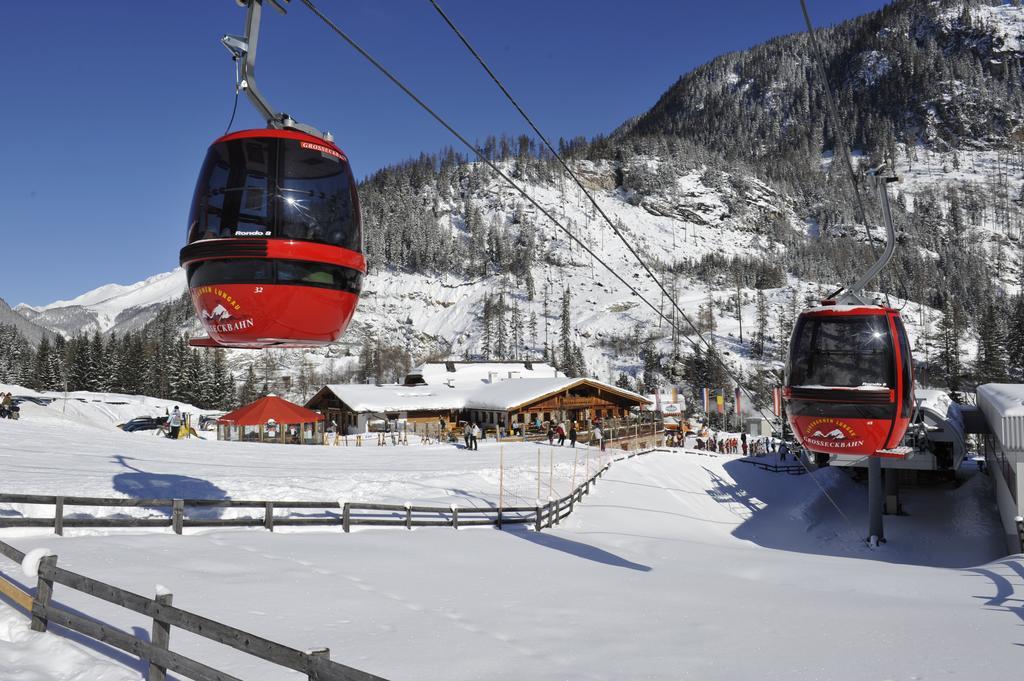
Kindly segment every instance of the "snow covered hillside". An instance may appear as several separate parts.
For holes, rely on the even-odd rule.
[[[372,269],[365,281],[360,307],[346,337],[333,347],[309,351],[273,351],[276,374],[295,377],[304,363],[318,371],[325,381],[337,380],[355,368],[361,349],[381,343],[417,359],[429,356],[484,357],[488,335],[494,357],[497,333],[506,334],[506,357],[539,357],[547,346],[557,351],[562,344],[560,311],[565,291],[570,291],[571,343],[581,348],[587,371],[611,381],[621,372],[637,378],[642,374],[639,344],[652,335],[663,353],[671,354],[673,344],[669,325],[550,222],[524,206],[513,190],[492,175],[474,191],[459,191],[456,179],[446,200],[433,193],[423,199],[437,202],[437,229],[468,239],[465,211],[474,211],[479,222],[497,226],[510,241],[518,228],[530,230],[533,251],[528,276],[491,272],[475,278],[456,273],[437,275],[413,274],[393,268]],[[785,275],[781,269],[766,274],[775,284],[759,281],[758,270],[784,259],[789,243],[804,238],[806,225],[795,212],[794,201],[752,177],[695,169],[654,190],[642,193],[616,186],[611,164],[583,162],[579,168],[604,211],[620,226],[631,243],[655,265],[689,319],[715,325],[714,337],[738,367],[750,369],[750,345],[757,319],[757,286],[763,290],[767,307],[767,359],[778,355],[777,340],[787,338],[794,309],[832,289],[836,282],[811,284]],[[525,188],[660,310],[670,315],[672,307],[577,188],[564,182],[528,181]],[[60,332],[78,328],[59,315],[90,315],[101,330],[119,330],[120,319],[140,320],[138,310],[179,297],[186,289],[181,269],[127,287],[109,286],[40,308],[35,319]],[[735,314],[736,285],[728,275],[727,263],[734,258],[749,262],[749,283],[740,284],[744,346],[739,343],[740,323]],[[505,305],[500,331],[482,325],[486,302],[500,297]],[[934,323],[935,313],[911,303],[907,309],[912,339],[921,323]],[[229,358],[238,376],[250,364],[261,362],[261,353],[236,351]],[[702,282],[691,268],[703,258],[713,260],[709,284]],[[652,158],[646,163],[655,173],[662,162]],[[690,346],[682,339],[677,344],[686,352]],[[674,275],[667,269],[684,262]],[[197,323],[187,330],[199,334]],[[482,172],[475,164],[467,172]]]
[[[410,532],[402,529],[237,531],[69,531],[63,538],[27,530],[3,530],[0,536],[24,551],[44,546],[56,553],[63,567],[147,595],[160,583],[173,591],[176,605],[298,648],[329,646],[334,659],[396,681],[426,678],[477,679],[716,679],[1013,678],[1021,635],[1014,601],[1024,592],[1020,556],[1002,557],[1002,538],[986,477],[964,469],[960,487],[923,487],[906,490],[907,515],[885,519],[889,543],[873,551],[863,544],[865,488],[832,468],[801,477],[770,474],[728,457],[677,451],[617,462],[570,518],[550,531],[426,528]],[[0,455],[13,473],[4,491],[108,493],[122,475],[165,482],[171,492],[201,482],[229,493],[318,498],[330,490],[343,497],[494,502],[495,481],[482,475],[497,464],[498,445],[488,442],[471,456],[453,447],[362,449],[258,446],[192,441],[136,450],[137,438],[48,432],[44,422],[0,423]],[[64,679],[138,680],[145,670],[131,657],[115,654],[105,659],[76,642],[27,633],[27,621],[0,602],[0,662],[27,660],[31,652],[50,651],[47,659],[20,668],[25,681]],[[192,636],[172,636],[173,649],[244,678],[286,678],[259,662]],[[141,617],[58,586],[56,600],[125,630],[149,626]],[[35,442],[49,437],[47,487],[33,472],[43,457]],[[7,562],[0,569],[22,583],[32,583]],[[846,517],[831,507],[818,485],[828,490]],[[95,672],[73,677],[70,661]],[[533,452],[522,452],[520,463],[528,468]],[[864,654],[871,641],[885,654]],[[934,646],[954,636],[957,645]]]

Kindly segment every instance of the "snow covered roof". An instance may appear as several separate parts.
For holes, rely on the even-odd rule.
[[[552,377],[548,378],[527,378],[515,380],[508,380],[480,387],[472,394],[467,407],[477,409],[503,411],[536,400],[549,394],[562,391],[586,380],[578,378]]]
[[[325,386],[353,411],[375,413],[423,410],[456,410],[464,408],[467,396],[474,391],[468,388],[453,388],[443,384],[439,385],[406,386],[398,385],[334,384]]]
[[[510,379],[564,377],[565,375],[546,362],[430,362],[410,370],[406,382],[411,383],[421,382],[434,386],[448,384],[457,388],[468,388]]]
[[[977,387],[977,402],[989,425],[1004,448],[1015,451],[1024,451],[1024,384],[985,384]]]
[[[405,386],[401,385],[334,384],[325,387],[355,412],[380,413],[425,410],[457,410],[468,409],[505,411],[585,383],[593,384],[602,389],[643,403],[648,400],[639,394],[588,378],[549,377],[545,378],[523,378],[487,383],[474,387],[450,387],[446,384]]]

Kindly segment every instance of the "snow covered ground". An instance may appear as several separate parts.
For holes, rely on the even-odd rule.
[[[24,551],[49,546],[64,567],[148,595],[159,583],[173,590],[176,605],[298,648],[329,646],[334,659],[391,679],[808,679],[1015,678],[1020,667],[1024,556],[1006,557],[987,479],[972,467],[961,471],[961,486],[924,486],[904,491],[905,516],[885,518],[889,543],[874,551],[864,546],[865,489],[836,469],[798,477],[763,472],[733,457],[673,451],[617,462],[570,518],[551,531],[429,528],[279,531],[128,531],[70,530],[64,538],[33,530],[0,530],[0,537]],[[80,423],[65,426],[30,410],[22,422],[0,422],[0,468],[5,492],[137,495],[123,483],[156,484],[178,494],[196,484],[232,497],[321,498],[486,504],[496,501],[499,445],[489,441],[473,456],[450,446],[344,448],[259,445],[192,440],[173,442]],[[8,605],[0,604],[0,673],[5,681],[140,679],[141,663],[99,644],[32,634]],[[247,679],[300,678],[178,631],[172,633],[172,648]],[[57,586],[56,600],[126,630],[149,628],[143,618]],[[502,447],[506,463],[522,468],[521,491],[531,486],[537,447]],[[15,565],[4,562],[3,572],[31,586]],[[29,510],[0,505],[0,514]],[[827,489],[843,515],[822,494]]]

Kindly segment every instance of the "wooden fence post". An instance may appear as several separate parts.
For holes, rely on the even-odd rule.
[[[154,616],[152,625],[150,641],[153,646],[165,650],[169,650],[170,624],[159,620],[157,616]],[[166,681],[166,668],[150,662],[148,677],[147,681]],[[172,605],[173,596],[169,593],[157,593],[155,600],[157,606],[168,606]]]
[[[454,529],[458,529],[459,525],[458,526],[459,520],[459,511],[457,505],[453,504],[451,505],[452,515],[452,525]]]
[[[33,598],[31,629],[37,632],[47,632],[48,620],[44,612],[37,612],[37,609],[44,611],[49,605],[52,597],[53,581],[44,577],[43,573],[45,569],[56,567],[57,555],[47,555],[40,560],[37,568],[38,580],[36,592]]]
[[[535,526],[535,531],[539,533],[542,529],[542,507],[538,505],[535,508],[536,519]]]
[[[549,501],[548,506],[548,519],[547,524],[548,528],[553,527],[555,514],[555,501]]]
[[[181,535],[183,530],[184,514],[184,499],[172,499],[172,526],[175,534]]]
[[[264,525],[267,530],[273,532],[274,528],[274,502],[268,500],[265,504],[265,510]]]
[[[54,531],[56,535],[63,535],[63,524],[64,520],[63,516],[64,500],[64,496],[57,496],[55,499]]]
[[[412,530],[412,518],[411,503],[407,502],[405,505],[406,513],[406,521],[405,519],[406,528]]]
[[[350,532],[350,502],[346,502],[343,504],[342,521],[343,531],[346,533]]]
[[[318,667],[321,661],[326,662],[330,661],[330,649],[325,647],[309,651],[309,660],[308,681],[320,681],[321,677]]]

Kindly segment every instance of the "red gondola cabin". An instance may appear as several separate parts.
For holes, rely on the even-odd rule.
[[[827,300],[821,306],[801,312],[793,333],[783,395],[789,423],[798,442],[809,451],[829,455],[898,456],[897,448],[909,425],[914,402],[911,354],[908,339],[899,312],[895,309],[873,305],[839,305]]]
[[[335,342],[342,335],[355,311],[366,266],[362,250],[361,218],[355,182],[346,155],[330,141],[288,128],[239,131],[219,138],[210,146],[196,185],[189,222],[187,242],[180,255],[196,311],[210,337],[194,340],[193,345],[251,348],[316,346]]]

